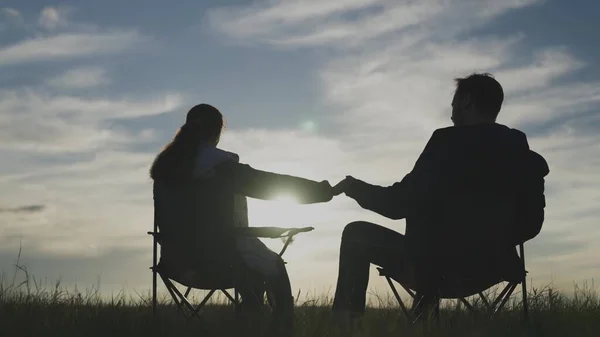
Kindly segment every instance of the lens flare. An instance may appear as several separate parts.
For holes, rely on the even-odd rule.
[[[302,130],[308,132],[315,132],[317,129],[317,124],[315,121],[311,120],[306,120],[308,121],[304,121],[301,125]]]

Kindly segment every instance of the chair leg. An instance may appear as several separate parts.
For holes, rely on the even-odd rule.
[[[415,296],[416,296],[414,292],[407,287],[402,284],[400,284],[405,291],[412,297],[410,298],[415,298]]]
[[[411,315],[406,307],[403,302],[398,292],[392,282],[390,278],[391,277],[385,276],[385,278],[387,281],[392,290],[393,293],[407,318],[408,319],[412,318],[411,317]]]
[[[488,311],[492,312],[493,310],[493,309],[490,304],[488,300],[482,292],[480,292],[478,293],[482,302]]]
[[[153,317],[156,318],[157,296],[157,269],[156,271],[157,265],[157,245],[158,245],[157,241],[156,234],[152,235],[153,239],[153,250],[152,273],[152,309]],[[155,222],[154,228],[154,232],[158,231],[157,230],[157,226]]]
[[[464,306],[472,313],[476,312],[475,311],[474,308],[464,297],[459,298],[459,299]]]
[[[179,311],[183,312],[182,304],[176,293],[173,291],[174,286],[171,282],[162,275],[160,275],[162,280],[176,305]]]
[[[513,283],[508,285],[510,286],[510,287],[508,292],[505,294],[500,303],[494,311],[493,313],[494,315],[500,311],[504,306],[505,305],[512,294],[517,285],[517,283]]]
[[[157,272],[155,269],[155,265],[152,271],[153,275],[152,286],[152,310],[153,318],[156,318],[157,300]]]
[[[236,299],[227,292],[226,289],[220,289],[223,294],[233,303],[237,302],[236,301]]]
[[[196,315],[197,316],[202,308],[203,308],[208,301],[216,291],[217,290],[213,289],[209,291],[209,292],[198,306],[194,309],[193,310],[192,315]]]
[[[512,285],[510,282],[509,284],[507,284],[500,294],[491,305],[492,308],[496,308],[498,304],[502,301],[504,297],[509,290]]]
[[[523,308],[523,313],[525,322],[529,321],[528,304],[527,292],[526,283],[525,279],[523,279],[522,284],[522,296],[523,304],[522,302]]]
[[[523,309],[524,320],[527,322],[529,317],[528,310],[527,288],[526,283],[526,278],[527,278],[525,266],[524,245],[522,242],[519,246],[519,253],[521,260],[523,269],[525,272],[521,285],[522,285]]]
[[[238,313],[240,310],[239,293],[239,292],[237,288],[234,288],[234,299],[235,297],[234,306],[234,312]]]

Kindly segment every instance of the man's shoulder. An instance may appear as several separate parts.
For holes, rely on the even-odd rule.
[[[434,137],[438,137],[443,136],[456,132],[456,127],[452,126],[448,126],[448,127],[439,128],[433,131],[432,135],[432,139]]]
[[[527,139],[526,134],[519,130],[514,129],[502,124],[496,123],[484,123],[486,124],[481,124],[462,126],[450,126],[437,129],[432,133],[432,138],[455,138],[459,139],[465,137],[480,137],[484,136],[493,137],[510,137],[522,142],[522,141]]]
[[[450,126],[448,127],[439,128],[435,130],[434,130],[430,138],[429,143],[430,145],[435,144],[437,144],[441,142],[447,142],[449,139],[457,137],[455,135],[460,132],[455,128],[456,127]]]

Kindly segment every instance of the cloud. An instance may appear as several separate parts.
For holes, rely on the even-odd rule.
[[[529,64],[519,67],[512,67],[505,70],[496,71],[495,75],[498,80],[501,80],[505,89],[505,94],[519,93],[531,91],[533,89],[544,88],[551,84],[555,80],[561,77],[583,68],[588,65],[576,59],[563,47],[553,47],[535,51],[533,57],[533,61]],[[524,77],[528,81],[522,81]]]
[[[4,32],[12,28],[22,27],[24,23],[23,17],[20,12],[16,9],[8,7],[0,7],[0,32]]]
[[[134,141],[144,141],[140,136],[127,131],[120,131],[109,126],[111,120],[132,118],[153,115],[172,111],[182,105],[183,99],[179,94],[167,94],[146,98],[136,99],[86,98],[75,96],[61,96],[51,95],[40,90],[25,89],[0,91],[0,140],[2,144],[0,148],[39,152],[55,152],[88,151],[103,147],[116,146]]]
[[[56,77],[48,80],[47,83],[49,86],[61,89],[85,89],[105,85],[111,82],[110,80],[106,75],[105,69],[98,67],[84,67],[80,68],[71,69]]]
[[[326,162],[373,183],[388,185],[401,179],[410,169],[434,129],[450,125],[450,104],[454,89],[452,79],[477,71],[492,72],[505,88],[506,99],[498,121],[527,131],[532,148],[546,157],[551,169],[547,182],[547,215],[542,236],[536,238],[528,258],[533,261],[533,275],[541,275],[540,282],[546,282],[548,260],[563,262],[553,266],[553,272],[561,275],[562,286],[572,281],[569,275],[593,277],[597,275],[587,262],[585,256],[597,256],[598,250],[591,243],[600,233],[595,224],[600,215],[595,204],[600,196],[600,177],[594,172],[600,153],[597,128],[600,124],[594,112],[599,108],[600,86],[597,80],[578,81],[574,75],[590,66],[577,58],[564,46],[531,47],[526,34],[520,32],[503,36],[474,34],[475,29],[486,25],[512,11],[535,5],[543,5],[544,1],[526,0],[520,1],[433,0],[420,2],[378,1],[354,1],[345,6],[343,1],[333,1],[320,5],[316,2],[286,1],[265,1],[249,6],[219,8],[209,12],[208,19],[216,31],[244,44],[259,44],[273,47],[328,49],[327,58],[314,69],[320,81],[322,103],[328,107],[332,133],[326,136],[335,147],[336,155]],[[360,216],[399,230],[398,224],[363,212]],[[571,234],[569,239],[559,240],[550,233],[559,231]],[[349,208],[334,215],[332,221],[341,222]],[[278,146],[270,143],[260,148],[264,151]],[[305,10],[290,11],[295,5]],[[332,258],[328,263],[332,269],[335,262]],[[559,245],[555,250],[544,246]],[[340,248],[329,244],[332,251]]]
[[[35,213],[44,210],[45,206],[46,205],[24,205],[26,206],[21,206],[10,208],[4,208],[0,207],[0,213]]]
[[[45,37],[40,37],[30,38],[11,45],[0,48],[0,66],[4,66],[18,64],[34,62],[70,59],[110,54],[131,50],[145,41],[147,39],[135,31],[114,31],[110,32],[88,33],[66,33]]]
[[[43,28],[51,31],[61,27],[65,27],[68,23],[67,20],[67,16],[70,11],[65,8],[53,7],[48,6],[43,8],[40,13],[38,21],[38,25]]]
[[[210,23],[217,29],[232,37],[241,39],[254,38],[263,42],[281,45],[325,45],[336,42],[358,42],[382,34],[391,32],[417,24],[438,13],[441,8],[436,1],[427,1],[416,3],[402,4],[369,0],[343,1],[338,0],[325,3],[314,1],[300,1],[276,2],[271,6],[239,7],[216,9],[210,12],[208,18]],[[371,10],[377,14],[367,18],[351,19],[343,19],[341,14]]]
[[[403,32],[409,32],[424,38],[436,33],[453,34],[487,23],[492,19],[511,10],[518,9],[540,3],[540,0],[523,0],[499,2],[491,0],[450,0],[396,1],[358,0],[349,1],[335,0],[324,4],[317,1],[285,1],[263,2],[257,5],[219,8],[209,12],[208,19],[212,27],[230,37],[241,40],[252,39],[258,42],[287,47],[296,47],[313,46],[329,47],[349,46],[362,48],[364,42],[370,42],[377,38]],[[462,20],[466,12],[470,13],[470,20]]]
[[[0,14],[3,16],[14,18],[21,18],[21,13],[17,10],[13,8],[3,7],[5,8],[0,8]]]
[[[1,204],[16,203],[26,200],[46,206],[36,212],[25,213],[13,212],[3,212],[0,218],[0,246],[5,251],[17,251],[20,245],[28,254],[43,254],[47,256],[98,256],[120,247],[136,247],[147,243],[144,234],[151,226],[152,222],[150,182],[148,176],[148,170],[154,155],[145,153],[139,154],[128,151],[112,151],[108,149],[99,149],[66,161],[37,167],[25,166],[22,174],[5,177],[0,182],[1,189],[12,191],[10,198],[6,196],[0,197]]]
[[[73,89],[90,88],[110,83],[110,79],[104,69],[91,62],[53,77],[39,79],[45,86],[16,86],[0,89],[0,156],[13,162],[3,165],[0,186],[11,193],[0,196],[0,205],[26,205],[0,208],[0,245],[4,250],[15,251],[20,243],[32,254],[67,257],[72,256],[95,257],[110,253],[116,247],[136,247],[139,233],[144,233],[145,227],[131,227],[131,231],[122,231],[123,223],[133,224],[141,220],[151,224],[147,197],[148,169],[154,155],[133,150],[155,141],[156,133],[153,129],[134,130],[118,125],[123,121],[171,112],[181,107],[184,97],[176,92],[154,92],[138,96],[124,95],[118,97],[95,92],[65,92]],[[146,38],[134,30],[91,29],[86,32],[80,32],[81,25],[66,24],[66,11],[47,7],[42,12],[39,23],[48,30],[69,29],[60,33],[45,33],[0,48],[0,66],[8,67],[36,62],[49,67],[51,61],[90,57],[134,51]]]

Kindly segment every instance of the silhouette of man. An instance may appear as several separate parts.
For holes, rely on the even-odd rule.
[[[456,80],[456,89],[452,104],[452,121],[454,126],[435,130],[411,172],[400,181],[386,187],[372,185],[349,176],[334,187],[334,194],[345,193],[362,207],[391,219],[406,219],[405,235],[375,224],[361,221],[348,224],[344,229],[341,241],[338,278],[333,307],[334,313],[345,319],[359,317],[364,313],[370,262],[395,272],[395,280],[422,294],[435,293],[440,279],[446,275],[478,276],[480,284],[490,286],[502,280],[500,265],[516,256],[515,246],[538,235],[544,220],[544,178],[550,171],[544,158],[529,149],[526,135],[521,131],[496,123],[504,97],[502,86],[489,74],[475,74]]]

